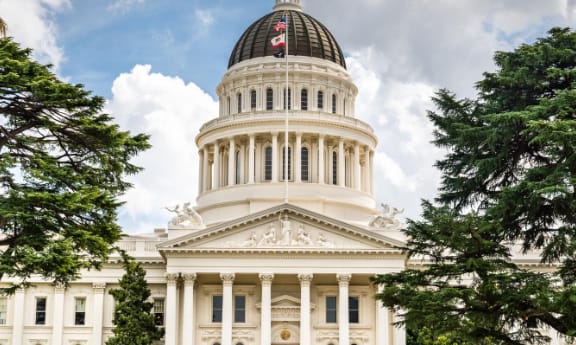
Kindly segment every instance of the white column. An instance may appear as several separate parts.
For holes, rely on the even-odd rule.
[[[272,133],[272,182],[278,182],[279,163],[278,154],[278,133],[274,132],[276,133]]]
[[[177,316],[178,312],[177,307],[177,285],[178,273],[167,273],[166,276],[167,281],[166,283],[167,285],[165,319],[165,345],[177,345]]]
[[[374,186],[373,181],[374,175],[374,151],[370,150],[369,157],[369,168],[370,166],[369,173],[369,185],[370,187],[369,192],[372,194],[374,194]]]
[[[249,163],[248,170],[248,183],[252,185],[255,181],[255,135],[251,134],[249,138],[249,160],[248,165]]]
[[[22,345],[22,338],[24,326],[24,308],[23,308],[25,301],[25,289],[21,288],[21,289],[16,290],[14,297],[14,304],[13,302],[14,312],[13,314],[14,316],[12,334],[12,345]]]
[[[380,300],[376,300],[376,345],[388,345],[390,324],[388,308],[383,306]],[[378,285],[378,293],[381,293],[385,287],[383,285]]]
[[[344,139],[340,137],[338,147],[338,185],[341,187],[345,187],[346,180],[345,165]]]
[[[53,325],[52,344],[61,344],[62,340],[63,332],[64,302],[65,284],[58,283],[54,289],[54,304]]]
[[[360,146],[358,142],[356,142],[354,148],[354,188],[359,191],[361,190],[361,175],[360,154]]]
[[[404,326],[395,326],[393,329],[393,344],[396,345],[405,345],[406,343],[406,331]],[[394,323],[398,322],[403,320],[403,318],[398,314],[403,312],[401,310],[394,314]]]
[[[204,186],[204,152],[201,148],[198,152],[199,158],[199,169],[198,188],[198,194],[202,194]]]
[[[296,133],[296,145],[294,155],[294,160],[295,182],[300,184],[301,180],[301,161],[302,139],[302,133]]]
[[[219,149],[219,145],[218,143],[214,143],[214,150],[213,155],[214,161],[213,165],[212,184],[212,189],[218,189],[219,187],[220,175],[220,160]]]
[[[325,172],[324,167],[325,169],[324,156],[324,136],[320,135],[319,137],[318,144],[318,183],[320,184],[324,184],[325,182]]]
[[[222,340],[221,345],[232,345],[232,326],[234,310],[233,309],[233,291],[232,289],[235,276],[233,273],[221,273],[220,277],[223,283],[223,297],[222,320],[222,331],[221,329]]]
[[[194,286],[197,275],[192,273],[188,273],[183,275],[184,283],[184,299],[183,314],[182,337],[182,345],[195,345],[195,331],[194,308]]]
[[[204,146],[203,151],[203,165],[202,186],[202,192],[205,192],[209,190],[211,186],[208,184],[210,183],[209,176],[209,152],[207,146]]]
[[[339,288],[338,313],[339,339],[339,345],[350,345],[349,338],[349,283],[351,279],[351,274],[338,274],[337,277]]]
[[[106,283],[93,283],[92,288],[93,286],[93,317],[92,342],[93,345],[101,345],[103,337],[102,335],[103,331],[103,322],[104,300],[104,296],[106,285]]]
[[[313,274],[299,274],[298,278],[300,282],[301,292],[300,323],[300,345],[311,345],[311,313],[310,294],[310,290],[311,282],[313,278]]]
[[[261,281],[262,288],[261,307],[261,338],[260,345],[271,345],[271,329],[272,325],[271,308],[271,287],[274,276],[273,274],[260,274],[259,277]]]
[[[236,172],[235,141],[233,137],[231,137],[229,143],[228,164],[228,186],[232,186],[235,184],[236,178]]]

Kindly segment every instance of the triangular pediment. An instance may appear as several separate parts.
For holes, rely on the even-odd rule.
[[[251,251],[255,250],[306,251],[356,251],[395,250],[404,244],[398,241],[359,227],[336,220],[317,213],[288,204],[284,204],[229,222],[208,228],[204,230],[165,242],[158,247],[160,251],[181,250],[240,250]]]

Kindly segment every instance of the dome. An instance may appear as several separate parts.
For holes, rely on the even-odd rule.
[[[242,61],[260,57],[271,56],[278,50],[271,47],[271,40],[280,33],[274,31],[274,26],[281,18],[284,13],[286,13],[288,33],[288,51],[289,55],[305,56],[318,58],[334,62],[346,68],[345,60],[341,49],[334,37],[324,25],[314,18],[298,10],[278,10],[264,16],[253,23],[241,36],[235,46],[230,56],[228,68]]]

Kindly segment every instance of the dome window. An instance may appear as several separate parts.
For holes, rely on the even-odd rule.
[[[283,97],[284,103],[284,109],[286,109],[290,110],[291,108],[292,99],[291,90],[292,89],[288,88],[288,95],[286,98],[286,89],[284,89]],[[287,108],[286,106],[287,104]]]
[[[239,93],[237,95],[237,113],[241,113],[242,111],[242,95],[243,94]]]
[[[286,164],[286,150],[285,146],[282,150],[283,154],[283,160],[282,175],[284,182],[286,179],[286,165],[287,163],[288,176],[287,180],[291,181],[291,177],[292,159],[291,149],[292,148],[288,147],[288,161]]]
[[[318,91],[317,98],[317,107],[319,111],[322,111],[324,108],[324,95],[323,91]]]
[[[337,185],[338,183],[338,156],[336,152],[332,152],[332,183],[333,185]]]
[[[269,146],[265,148],[265,156],[264,173],[264,177],[265,181],[271,181],[272,179],[272,148]]]
[[[308,110],[308,90],[306,89],[302,89],[301,92],[301,110],[305,110],[304,111]]]
[[[301,149],[301,180],[304,181],[309,181],[309,152],[308,148],[305,147]]]
[[[332,113],[335,114],[336,114],[337,103],[337,99],[336,94],[333,94],[332,97]]]
[[[256,90],[252,89],[250,95],[251,106],[251,110],[256,110],[257,101],[257,97]]]
[[[266,110],[273,110],[273,89],[271,88],[267,88],[266,91]]]

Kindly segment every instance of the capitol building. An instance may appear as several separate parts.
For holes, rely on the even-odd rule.
[[[355,118],[355,102],[358,91],[347,70],[343,52],[335,38],[323,24],[303,11],[300,0],[276,0],[272,11],[254,22],[241,35],[231,52],[227,70],[216,90],[219,100],[219,116],[204,124],[195,138],[199,157],[199,188],[196,200],[169,208],[173,216],[168,224],[143,235],[128,235],[118,244],[146,268],[156,323],[165,329],[164,345],[405,345],[405,329],[392,325],[399,317],[373,298],[380,287],[371,284],[370,278],[377,274],[399,272],[411,264],[398,248],[404,241],[398,216],[402,210],[375,201],[374,154],[378,140],[369,124]],[[81,278],[64,287],[40,280],[32,280],[32,286],[0,299],[0,345],[103,345],[112,334],[114,301],[109,291],[117,287],[124,270],[117,255],[99,271],[83,272]],[[286,46],[274,49],[270,41],[279,35],[276,26],[286,17]]]

